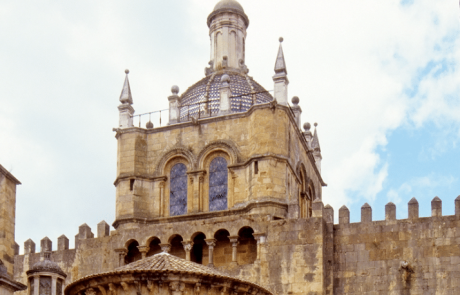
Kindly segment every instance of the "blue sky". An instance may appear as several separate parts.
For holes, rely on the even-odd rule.
[[[333,206],[336,213],[344,203],[350,208],[352,221],[360,221],[360,208],[366,201],[373,207],[374,219],[383,219],[385,204],[390,201],[397,203],[398,218],[405,218],[407,202],[414,196],[419,200],[422,216],[430,216],[430,203],[435,195],[443,199],[444,214],[453,214],[454,200],[460,193],[460,27],[458,2],[450,0],[400,1],[396,0],[258,1],[240,0],[250,20],[246,46],[246,62],[254,79],[267,89],[273,89],[273,70],[280,35],[284,37],[283,47],[289,75],[289,96],[299,96],[302,109],[302,122],[319,123],[318,130],[323,155],[322,174],[328,185],[323,191],[323,201]],[[167,108],[171,85],[178,85],[181,92],[203,77],[209,58],[209,39],[206,19],[217,0],[137,1],[108,0],[71,2],[25,1],[0,1],[0,90],[0,163],[24,183],[18,188],[16,238],[22,249],[24,241],[31,237],[36,243],[46,235],[55,243],[58,236],[65,234],[72,242],[80,224],[87,223],[95,232],[98,221],[105,220],[110,224],[114,221],[115,202],[116,142],[112,129],[118,122],[117,106],[126,68],[130,69],[130,81],[136,114]]]

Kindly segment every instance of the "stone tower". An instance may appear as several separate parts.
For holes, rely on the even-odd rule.
[[[0,257],[7,269],[8,274],[13,275],[14,255],[18,254],[19,249],[15,241],[15,222],[16,200],[16,186],[21,184],[12,174],[1,165],[0,166]]]

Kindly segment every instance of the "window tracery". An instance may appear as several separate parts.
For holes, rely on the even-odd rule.
[[[222,157],[216,157],[211,161],[209,171],[210,171],[209,182],[209,211],[227,210],[228,181],[228,176],[227,161]]]
[[[174,216],[186,214],[187,210],[187,170],[186,166],[182,163],[178,163],[173,166],[170,173],[170,216]]]

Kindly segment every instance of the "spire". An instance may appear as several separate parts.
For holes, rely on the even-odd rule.
[[[283,42],[283,38],[281,36],[279,39],[280,43],[277,58],[275,64],[275,75],[273,76],[274,86],[274,98],[278,104],[288,106],[288,87],[289,81],[287,77],[287,70],[281,43]]]
[[[311,145],[311,148],[315,151],[321,152],[318,136],[317,130],[316,128],[318,125],[316,122],[314,125],[315,127],[314,133]]]
[[[313,149],[313,154],[318,171],[321,173],[321,161],[322,159],[320,146],[318,136],[317,130],[316,128],[318,125],[316,122],[315,125],[314,123],[315,129],[313,137],[311,144],[311,148]]]
[[[125,71],[126,75],[122,91],[120,97],[120,102],[122,102],[122,104],[133,104],[132,96],[128,77],[129,71],[127,68]]]
[[[276,74],[283,74],[287,75],[287,71],[286,66],[284,55],[282,47],[282,43],[284,39],[281,37],[279,38],[280,46],[279,44],[279,49],[275,65],[275,69],[274,69]]]

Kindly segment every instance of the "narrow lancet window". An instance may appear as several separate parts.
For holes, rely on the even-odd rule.
[[[187,176],[186,172],[187,169],[185,165],[180,162],[172,167],[170,174],[170,216],[173,216],[186,214],[187,210]]]
[[[210,167],[209,186],[209,211],[213,211],[226,210],[227,208],[228,175],[227,161],[221,157],[217,157],[211,161]]]

